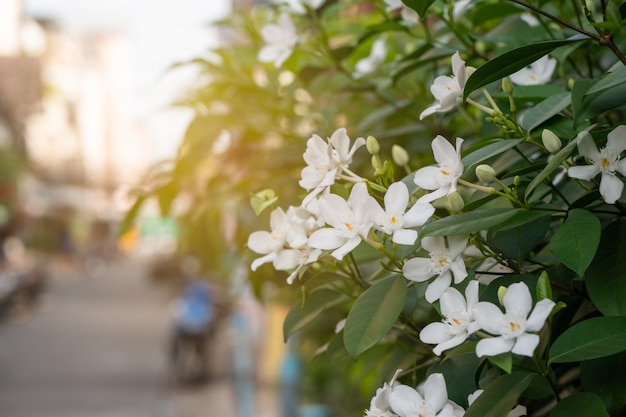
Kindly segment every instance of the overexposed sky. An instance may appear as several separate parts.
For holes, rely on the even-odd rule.
[[[155,143],[153,159],[159,159],[172,155],[190,118],[189,112],[169,108],[169,104],[194,83],[195,75],[192,69],[167,72],[168,68],[174,63],[200,56],[216,44],[216,38],[210,27],[210,23],[227,15],[231,9],[231,0],[24,0],[24,11],[29,16],[50,18],[58,22],[61,27],[73,33],[95,33],[105,31],[125,33],[130,38],[132,57],[134,116],[147,130],[151,143]]]

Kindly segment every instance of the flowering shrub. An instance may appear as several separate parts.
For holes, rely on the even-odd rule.
[[[195,196],[191,211],[184,216],[192,227],[219,219],[200,236],[209,236],[234,215],[232,208],[250,193],[256,214],[270,214],[268,227],[244,213],[237,214],[239,229],[230,248],[245,246],[250,250],[223,249],[238,256],[253,255],[251,281],[277,284],[294,303],[283,325],[286,339],[296,333],[320,356],[331,362],[348,355],[359,369],[372,403],[360,405],[366,416],[514,416],[527,415],[622,416],[626,406],[626,226],[623,194],[626,92],[624,4],[619,1],[590,2],[465,0],[357,0],[295,1],[261,6],[224,24],[238,29],[243,42],[216,51],[217,59],[200,61],[209,77],[206,86],[188,101],[198,112],[177,158],[171,181],[156,188],[161,201],[171,202],[171,184]],[[233,141],[227,151],[217,152],[208,137],[220,137],[225,130]]]

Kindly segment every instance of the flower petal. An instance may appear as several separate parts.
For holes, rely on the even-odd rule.
[[[454,288],[450,287],[444,291],[440,298],[440,307],[441,313],[444,317],[448,318],[456,312],[461,311],[466,311],[467,309],[466,301],[462,294],[458,290]]]
[[[579,133],[577,146],[579,151],[579,154],[594,161],[596,161],[600,158],[600,154],[591,135],[586,131],[582,131],[584,132]]]
[[[438,163],[443,165],[454,164],[457,158],[455,149],[450,143],[447,139],[440,135],[437,135],[433,141],[431,145],[433,152],[434,158]]]
[[[620,125],[607,134],[607,144],[606,146],[612,153],[619,154],[626,150],[626,125]]]
[[[454,336],[447,340],[440,343],[433,349],[433,353],[438,356],[444,351],[460,345],[467,339],[468,335],[467,333],[461,333]]]
[[[504,315],[500,309],[494,304],[487,302],[479,302],[474,305],[472,310],[474,318],[480,327],[489,333],[496,335],[500,334],[499,325],[504,319]]]
[[[314,248],[322,249],[326,250],[335,249],[339,247],[345,243],[346,239],[340,236],[337,230],[333,228],[323,228],[317,230],[310,235],[309,240],[309,245]]]
[[[555,304],[552,300],[545,299],[538,302],[535,306],[532,312],[528,318],[526,322],[526,330],[532,332],[536,332],[540,330],[543,326],[545,322],[552,310]]]
[[[491,338],[483,339],[479,341],[476,347],[476,354],[478,357],[489,356],[495,356],[499,354],[511,351],[515,343],[515,339],[505,339],[503,336]]]
[[[443,374],[439,373],[433,373],[426,380],[423,387],[424,391],[424,399],[433,411],[436,412],[440,411],[444,406],[448,399],[448,395],[446,387],[446,383]]]
[[[419,334],[419,337],[422,342],[430,344],[438,344],[450,339],[452,336],[448,330],[448,326],[441,322],[435,322],[429,324],[422,329]]]
[[[402,182],[395,182],[389,186],[384,198],[384,202],[386,211],[390,212],[394,212],[405,213],[409,200],[409,192],[407,186]]]
[[[420,226],[424,224],[431,218],[435,211],[435,208],[429,203],[423,202],[414,204],[406,213],[405,212],[403,225],[406,227],[413,227]]]
[[[599,189],[600,193],[607,204],[613,204],[621,197],[624,186],[624,183],[615,175],[610,173],[604,172],[602,175]]]
[[[510,285],[507,289],[502,301],[507,313],[513,313],[518,314],[525,319],[527,318],[532,308],[532,298],[528,286],[522,282],[518,282]]]
[[[432,277],[429,267],[429,260],[425,258],[421,258],[413,258],[406,261],[402,269],[404,277],[412,281],[423,282],[427,280]]]
[[[437,253],[445,251],[446,247],[444,238],[439,236],[428,236],[423,238],[421,244],[424,249],[431,253]]]
[[[455,284],[462,282],[468,275],[466,267],[463,259],[459,257],[452,262],[450,266],[450,270],[454,276],[454,280]]]
[[[440,185],[438,179],[440,169],[434,166],[430,166],[421,168],[415,172],[414,177],[414,183],[421,188],[427,190],[435,190],[440,188]]]
[[[406,417],[415,415],[423,408],[423,400],[420,394],[414,389],[405,385],[399,385],[394,387],[389,395],[389,403],[394,412],[402,417]]]
[[[524,333],[516,338],[516,342],[511,351],[516,354],[531,357],[533,356],[535,348],[536,348],[539,342],[539,336],[535,334]]]
[[[361,241],[361,237],[355,237],[348,240],[341,246],[330,254],[338,260],[342,260],[344,256],[350,252],[359,245]]]
[[[425,293],[425,297],[428,302],[432,304],[434,301],[438,300],[445,290],[450,287],[451,282],[452,278],[450,271],[446,271],[434,280],[427,288]]]
[[[439,103],[435,103],[424,110],[420,114],[419,119],[422,120],[432,114],[437,113],[440,109],[440,105]]]
[[[569,168],[567,172],[570,177],[589,181],[596,176],[601,172],[599,168],[594,165],[587,165],[583,166],[574,166]]]
[[[417,230],[407,229],[399,229],[394,231],[392,239],[394,243],[405,245],[413,245],[417,239],[418,235]]]

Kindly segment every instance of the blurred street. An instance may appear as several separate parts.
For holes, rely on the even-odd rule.
[[[183,417],[206,416],[234,417],[238,416],[230,366],[228,328],[223,332],[213,360],[215,377],[206,385],[187,388],[175,387],[168,376],[166,349],[169,329],[168,305],[170,297],[166,290],[151,283],[138,262],[125,260],[108,263],[93,274],[87,274],[67,265],[56,262],[51,269],[52,276],[38,303],[33,309],[19,310],[0,324],[0,416],[23,417],[136,417]],[[256,393],[255,417],[274,417],[279,416],[277,398],[273,389],[268,388]]]

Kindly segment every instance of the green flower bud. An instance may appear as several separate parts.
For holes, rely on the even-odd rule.
[[[490,166],[485,164],[480,164],[482,165],[477,166],[475,170],[475,174],[480,181],[487,184],[496,181],[496,173],[494,169]]]
[[[498,299],[501,305],[503,305],[503,299],[506,293],[507,289],[506,287],[502,286],[501,285],[498,289],[497,293]]]
[[[378,171],[383,170],[383,165],[378,155],[372,155],[371,160],[371,164],[374,169],[378,172]]]
[[[372,136],[368,136],[366,142],[366,148],[368,152],[372,155],[377,155],[380,151],[380,146],[376,138]]]
[[[408,165],[410,159],[407,151],[402,147],[394,144],[392,147],[391,152],[393,161],[399,166],[404,166]]]
[[[511,95],[514,87],[512,83],[508,77],[506,77],[502,79],[502,89],[507,95]]]
[[[571,77],[568,81],[568,88],[569,90],[573,90],[575,82],[573,78],[572,80]]]
[[[518,187],[520,185],[521,181],[520,177],[518,176],[520,175],[516,175],[514,178],[514,183],[513,181],[514,186]]]
[[[543,144],[548,151],[552,154],[556,154],[562,148],[562,144],[558,136],[548,129],[544,129],[542,132],[542,140]]]
[[[454,213],[458,213],[463,211],[464,207],[464,200],[458,192],[453,192],[447,196],[446,207],[450,212]]]

